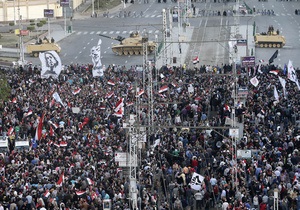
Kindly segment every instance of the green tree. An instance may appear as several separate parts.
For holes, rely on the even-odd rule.
[[[4,101],[8,101],[10,96],[11,89],[4,74],[2,73],[0,73],[0,102]]]

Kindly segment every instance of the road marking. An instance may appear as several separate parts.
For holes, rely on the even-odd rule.
[[[101,34],[107,34],[107,31],[105,31]]]
[[[93,31],[91,32],[90,33],[90,34],[94,34],[96,32]]]
[[[148,33],[150,34],[154,31],[151,30],[149,30]]]
[[[89,33],[85,31],[83,34],[85,35]]]
[[[79,35],[83,32],[80,31],[76,33],[78,34],[76,35]]]
[[[157,30],[156,29],[155,33],[159,33],[161,31]]]
[[[151,15],[151,18],[155,17],[157,15]]]
[[[128,31],[123,31],[122,34],[126,34],[127,32]]]
[[[150,15],[145,15],[146,18],[150,17],[148,16]]]
[[[75,56],[75,60],[79,57]]]
[[[130,31],[129,34],[133,33],[133,31]]]
[[[121,31],[116,31],[116,34],[119,34],[120,32]]]
[[[83,47],[83,49],[86,49],[86,47]]]
[[[101,31],[99,31],[95,34],[101,34]]]
[[[157,15],[158,16],[155,16],[159,18],[163,16],[161,15]]]
[[[110,31],[109,34],[113,34],[114,32],[115,31]]]

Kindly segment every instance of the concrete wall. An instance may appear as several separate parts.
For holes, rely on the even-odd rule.
[[[44,18],[44,9],[53,9],[54,11],[54,18],[64,17],[63,16],[63,9],[60,5],[60,0],[3,0],[1,1],[0,2],[0,22],[10,22],[16,20],[14,19],[19,20],[19,13],[21,16],[23,21],[24,20],[35,19],[39,19]],[[71,11],[75,9],[85,1],[86,0],[69,0],[71,8],[67,9]]]

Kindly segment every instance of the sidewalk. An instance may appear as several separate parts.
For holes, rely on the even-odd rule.
[[[46,36],[51,39],[53,37],[56,43],[57,42],[58,42],[69,36],[73,33],[73,29],[71,27],[71,32],[68,32],[68,24],[66,29],[65,31],[64,27],[56,23],[64,20],[62,19],[54,19],[56,20],[51,20],[50,27],[50,37],[48,34],[48,26],[47,24],[41,27],[40,30],[42,30],[46,31],[45,33],[40,35],[41,36],[37,37],[43,39],[45,35]],[[88,10],[92,3],[92,0],[87,0],[75,10],[73,14],[73,20],[85,19],[90,18],[92,14]],[[15,48],[2,48],[0,52],[19,53],[19,49]],[[119,5],[109,10],[109,13],[113,13],[120,10],[122,7],[123,9],[123,5],[121,2]],[[33,40],[32,40],[24,44],[25,49],[27,45],[34,42],[35,41]],[[102,17],[105,11],[103,11],[98,14],[98,17]],[[132,5],[128,3],[125,7],[128,7]]]
[[[166,45],[167,49],[167,58],[164,58],[164,47],[162,48],[160,53],[156,59],[156,66],[160,67],[167,64],[173,66],[179,66],[185,64],[186,59],[190,43],[188,43],[192,38],[194,28],[193,26],[189,26],[184,29],[182,28],[181,27],[180,32],[178,27],[173,27],[172,29],[171,36],[167,37],[167,41]]]
[[[237,53],[235,53],[233,43],[236,43],[236,41],[229,42],[230,55],[232,55],[230,62],[231,64],[234,60],[236,64],[241,64],[241,57],[250,56],[255,56],[255,43],[253,33],[253,26],[251,25],[240,25],[239,28],[239,33],[241,36],[240,38],[236,37],[235,36],[235,26],[232,26],[231,29],[231,37],[235,37],[231,39],[234,40],[238,40],[236,39],[243,40],[247,40],[245,44],[246,45],[241,44],[237,44]],[[247,47],[248,49],[248,54],[247,51]]]

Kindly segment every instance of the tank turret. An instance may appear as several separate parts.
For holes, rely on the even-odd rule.
[[[137,32],[130,33],[130,36],[127,38],[125,38],[121,36],[116,37],[112,37],[101,34],[98,35],[100,36],[118,41],[120,42],[119,44],[115,44],[112,46],[112,50],[115,54],[120,55],[142,55],[143,53],[143,42],[145,41],[141,35]],[[155,50],[156,44],[152,41],[147,41],[147,51],[149,54],[153,52]]]

